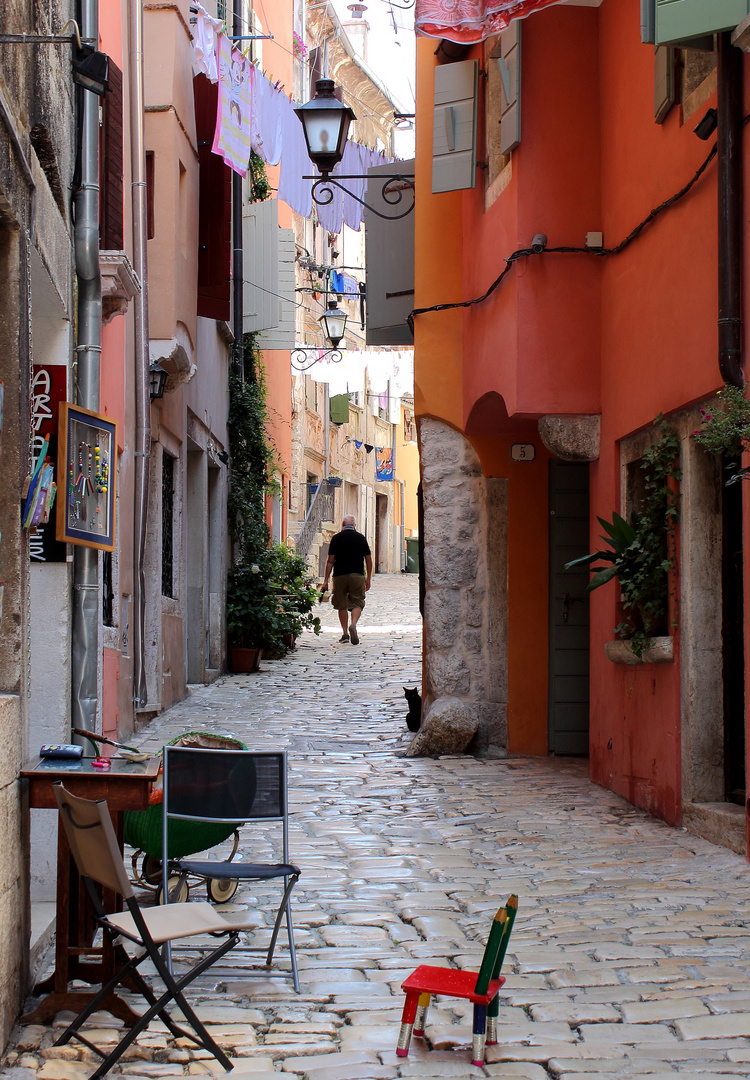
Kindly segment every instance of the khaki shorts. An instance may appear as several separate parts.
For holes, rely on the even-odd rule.
[[[351,610],[355,608],[364,609],[366,592],[365,583],[365,576],[361,574],[347,574],[333,577],[333,585],[331,603],[335,610]]]

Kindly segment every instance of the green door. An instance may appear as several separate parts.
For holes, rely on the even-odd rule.
[[[550,752],[559,755],[589,755],[589,605],[585,591],[590,575],[586,572],[565,572],[565,563],[590,551],[589,528],[589,465],[551,460],[550,465],[549,506],[549,590],[550,600],[549,623],[549,662],[548,739]]]

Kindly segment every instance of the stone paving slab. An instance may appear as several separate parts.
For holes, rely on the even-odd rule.
[[[233,733],[257,749],[287,748],[290,767],[290,851],[304,871],[293,897],[302,993],[294,995],[284,934],[270,975],[253,949],[268,941],[276,887],[266,882],[244,884],[227,909],[249,913],[257,924],[238,948],[193,983],[188,995],[245,1080],[384,1080],[497,1077],[537,1080],[649,1077],[653,1080],[713,1080],[750,1073],[750,875],[744,859],[651,819],[587,779],[586,762],[562,759],[447,757],[409,760],[403,687],[419,685],[421,636],[414,576],[376,576],[361,624],[361,645],[339,645],[337,616],[327,607],[320,636],[307,635],[285,660],[263,662],[257,675],[224,677],[155,718],[133,741],[154,752],[175,735],[194,728]],[[476,968],[494,912],[512,890],[520,895],[519,913],[507,958],[499,1019],[500,1043],[488,1049],[484,1070],[470,1066],[471,1005],[443,997],[430,1008],[425,1039],[413,1039],[408,1059],[395,1056],[405,975],[419,963]],[[78,1045],[52,1046],[66,1019],[60,1015],[54,1025],[16,1028],[0,1068],[0,1080],[87,1080],[96,1067],[92,1053]],[[154,1022],[110,1074],[131,1080],[224,1075],[210,1056]],[[270,857],[274,827],[243,829],[242,846]],[[101,1012],[90,1027],[102,1045],[116,1038],[119,1024]]]

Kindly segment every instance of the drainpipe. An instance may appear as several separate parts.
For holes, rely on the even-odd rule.
[[[78,299],[77,314],[78,330],[76,386],[78,405],[95,412],[99,412],[102,304],[99,262],[99,97],[90,91],[80,87],[81,115],[80,182],[74,194],[75,225],[74,232],[75,269],[78,281]],[[74,546],[72,625],[72,692],[71,713],[72,727],[94,731],[96,726],[98,698],[98,630],[99,608],[98,551],[94,548]],[[83,38],[98,44],[98,0],[81,0],[81,29]]]
[[[145,664],[145,607],[146,597],[144,567],[147,517],[151,434],[149,382],[149,332],[147,298],[147,194],[145,178],[143,7],[141,0],[130,0],[129,11],[130,58],[130,91],[131,193],[133,225],[133,262],[141,286],[134,299],[134,345],[136,433],[134,459],[133,611],[132,626],[133,690],[134,710],[145,706],[148,699]]]
[[[742,177],[741,148],[742,116],[742,52],[731,44],[731,33],[725,32],[718,35],[718,252],[719,364],[722,377],[726,383],[741,388],[744,384],[742,365],[742,242],[741,195]]]
[[[243,178],[233,170],[232,175],[232,234],[233,248],[232,271],[232,303],[233,309],[234,359],[235,371],[242,375],[244,357],[243,338],[244,330],[243,321],[244,279],[243,250]],[[238,38],[243,34],[240,0],[234,0],[233,11],[233,35]],[[251,376],[254,380],[254,371]]]

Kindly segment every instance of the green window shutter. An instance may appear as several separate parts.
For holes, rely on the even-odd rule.
[[[349,419],[349,394],[333,395],[329,400],[330,416],[330,422],[336,425],[340,425],[348,423]]]
[[[435,71],[432,192],[436,193],[475,187],[476,172],[477,93],[479,64],[476,59],[436,67]]]
[[[656,44],[666,44],[732,29],[748,15],[749,9],[748,0],[656,0],[656,21],[655,38]]]
[[[522,24],[520,20],[515,20],[508,30],[501,35],[500,46],[501,53],[497,60],[501,78],[501,110],[500,153],[508,154],[519,145],[521,138],[521,38]]]

